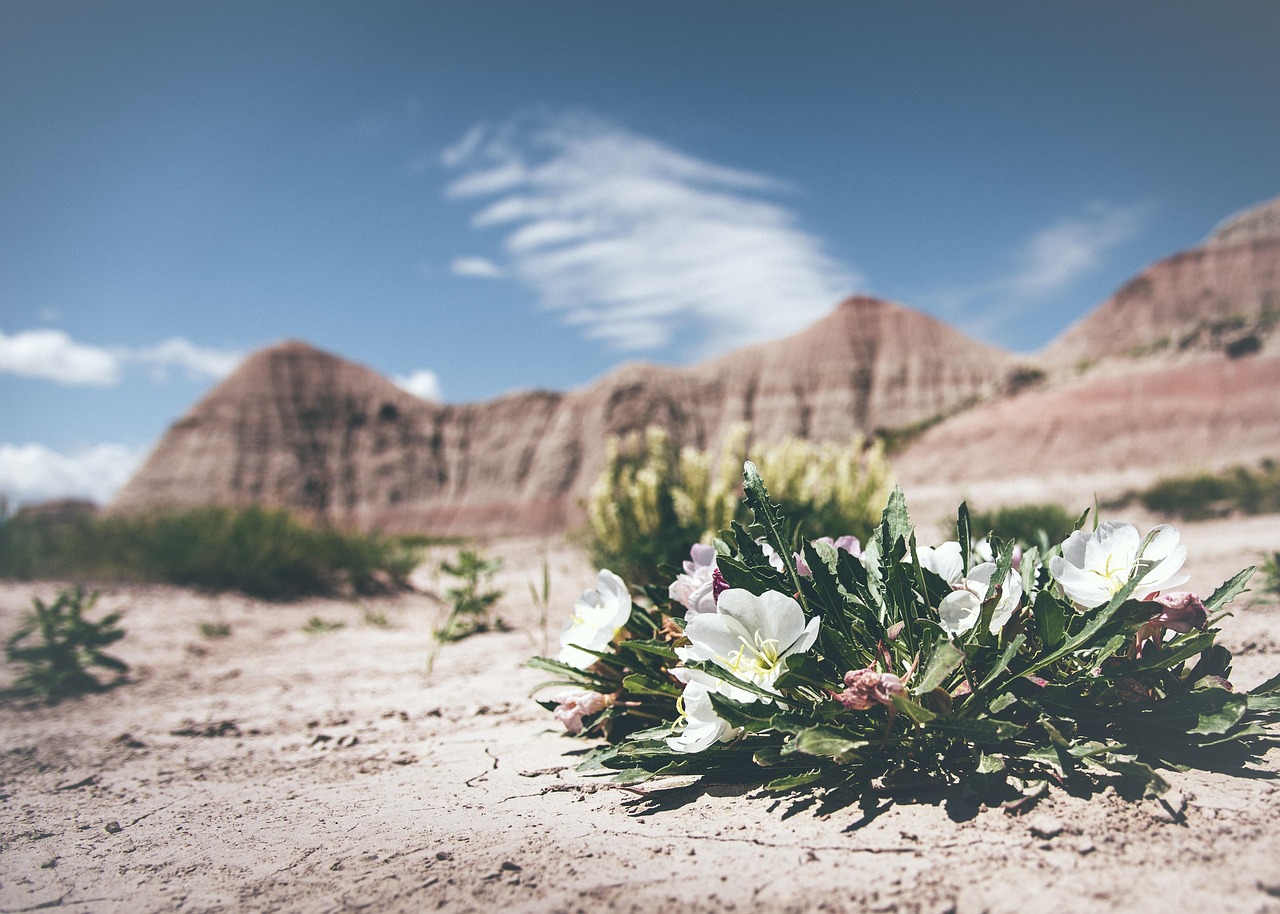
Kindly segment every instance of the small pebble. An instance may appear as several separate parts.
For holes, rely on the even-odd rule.
[[[1029,824],[1029,831],[1033,837],[1049,840],[1058,836],[1064,831],[1064,824],[1059,820],[1053,817],[1043,816],[1032,820]]]

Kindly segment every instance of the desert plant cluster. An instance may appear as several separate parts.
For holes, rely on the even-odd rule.
[[[966,507],[957,512],[956,538],[932,547],[919,542],[901,491],[895,490],[866,544],[849,537],[813,539],[772,499],[756,466],[746,463],[743,489],[754,523],[734,522],[713,541],[693,545],[682,572],[668,585],[633,589],[609,569],[580,598],[562,632],[560,653],[530,663],[557,676],[542,701],[571,734],[609,737],[609,743],[590,752],[579,770],[611,772],[623,784],[667,776],[759,779],[772,791],[815,785],[863,791],[888,784],[956,787],[1018,805],[1057,784],[1116,777],[1158,794],[1167,787],[1162,770],[1248,766],[1280,741],[1280,675],[1246,694],[1231,684],[1232,654],[1216,640],[1229,603],[1244,590],[1254,568],[1245,569],[1207,596],[1177,590],[1187,550],[1175,528],[1162,524],[1145,535],[1131,524],[1078,517],[1063,540],[1045,548],[997,536],[977,539]]]

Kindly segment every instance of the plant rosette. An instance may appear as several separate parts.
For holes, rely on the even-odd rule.
[[[760,781],[771,791],[825,785],[865,790],[898,782],[937,787],[958,786],[1017,804],[1073,779],[1135,778],[1149,795],[1167,789],[1161,770],[1203,767],[1244,769],[1280,742],[1280,675],[1245,693],[1231,684],[1231,654],[1215,641],[1228,604],[1243,591],[1254,569],[1245,569],[1205,598],[1177,590],[1187,552],[1175,529],[1163,524],[1144,536],[1130,524],[1108,522],[1086,527],[1087,511],[1066,540],[1044,552],[993,536],[974,541],[965,505],[958,511],[956,540],[933,547],[919,546],[900,488],[892,492],[877,531],[864,548],[852,538],[805,540],[773,502],[753,464],[745,464],[743,493],[755,520],[749,528],[737,523],[712,544],[694,545],[682,571],[671,569],[671,586],[634,594],[608,570],[580,599],[563,633],[559,658],[533,658],[529,665],[557,674],[555,696],[540,701],[574,736],[607,737],[578,768],[628,785],[670,775]]]

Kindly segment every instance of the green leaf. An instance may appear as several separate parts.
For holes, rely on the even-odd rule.
[[[924,725],[936,719],[938,715],[903,695],[893,695],[891,699],[893,707],[900,713],[904,714],[917,724]]]
[[[667,642],[655,639],[630,639],[620,643],[619,651],[630,651],[640,654],[649,654],[668,661],[674,665],[677,659],[677,655]]]
[[[1207,612],[1210,616],[1232,600],[1244,590],[1249,580],[1256,570],[1256,566],[1250,566],[1240,572],[1216,590],[1204,604]]]
[[[623,680],[623,686],[625,690],[633,694],[642,695],[652,695],[676,698],[681,695],[681,689],[673,683],[658,680],[640,673],[626,676]]]
[[[966,502],[961,502],[957,514],[957,540],[961,545],[962,565],[963,575],[967,578],[970,568],[970,558],[971,529],[970,513]]]
[[[822,769],[813,769],[807,772],[781,777],[770,781],[764,785],[764,789],[771,792],[782,792],[813,783],[821,779],[824,773]]]
[[[839,732],[821,727],[814,727],[798,732],[791,745],[792,751],[815,756],[830,758],[840,762],[846,762],[857,757],[857,751],[869,745],[868,741],[848,738]]]
[[[1200,699],[1196,725],[1187,732],[1193,734],[1211,736],[1224,735],[1241,720],[1248,708],[1248,697],[1216,686],[1211,686],[1206,688],[1193,690],[1192,695],[1197,695]]]
[[[998,755],[992,755],[985,753],[980,753],[977,768],[978,773],[985,774],[993,774],[998,773],[1004,770],[1006,766],[1004,758]]]
[[[617,682],[583,670],[562,662],[542,657],[532,657],[525,662],[526,666],[560,675],[579,683],[607,686],[610,692],[615,687]]]
[[[1065,622],[1067,609],[1064,604],[1046,589],[1039,592],[1036,598],[1032,615],[1035,623],[1038,637],[1042,647],[1051,650],[1060,645],[1065,638]]]
[[[1193,634],[1184,635],[1177,639],[1161,646],[1148,656],[1141,659],[1125,662],[1119,669],[1120,673],[1125,674],[1158,669],[1168,669],[1192,656],[1199,654],[1212,645],[1216,637],[1216,632],[1197,632]]]
[[[1136,780],[1144,785],[1146,796],[1159,796],[1168,791],[1169,785],[1150,765],[1134,760],[1129,759],[1109,758],[1105,756],[1093,758],[1094,762],[1123,776]]]
[[[1020,633],[1008,643],[995,664],[987,675],[978,686],[978,692],[983,691],[994,682],[1006,670],[1025,640],[1025,635]]]
[[[755,524],[762,528],[766,540],[773,548],[784,567],[784,575],[793,593],[800,593],[802,589],[791,546],[785,530],[785,525],[777,507],[770,501],[767,490],[755,464],[747,460],[744,465],[744,499],[752,512]],[[808,616],[810,611],[802,597],[801,602]]]
[[[928,724],[926,729],[950,735],[977,745],[1000,743],[1016,737],[1025,730],[1025,726],[993,718],[977,718],[971,719],[961,718],[950,720],[937,719]]]
[[[907,508],[905,496],[900,486],[895,486],[891,494],[882,515],[882,527],[887,537],[887,542],[882,542],[882,554],[888,556],[891,552],[891,547],[900,539],[906,539],[913,532],[913,527]]]
[[[930,692],[939,687],[965,660],[966,653],[944,636],[937,641],[922,675],[913,690],[914,694],[920,695]]]

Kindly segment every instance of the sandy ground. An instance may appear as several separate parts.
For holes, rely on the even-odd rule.
[[[1125,801],[1111,789],[1087,797],[1057,792],[1022,817],[952,801],[829,808],[804,795],[781,800],[735,786],[644,797],[573,774],[575,742],[556,734],[550,717],[526,697],[543,675],[520,664],[541,645],[544,629],[528,588],[548,555],[553,573],[550,636],[593,570],[563,543],[520,540],[488,545],[505,558],[503,614],[516,630],[445,646],[429,678],[424,670],[441,605],[428,595],[412,594],[363,603],[333,600],[277,605],[156,587],[106,589],[99,607],[124,610],[128,634],[115,651],[132,665],[132,682],[114,691],[60,704],[0,707],[0,911],[148,912],[155,911],[637,911],[1062,912],[1143,911],[1280,912],[1280,751],[1259,776],[1172,772],[1168,803]],[[1280,517],[1183,526],[1196,586],[1206,590],[1280,543]],[[1245,597],[1226,626],[1225,643],[1238,653],[1236,681],[1247,688],[1280,668],[1280,606]],[[53,596],[56,584],[0,584],[0,636],[8,635],[32,595]],[[317,636],[302,630],[312,616],[345,625]],[[229,637],[202,638],[200,622],[225,622]]]

